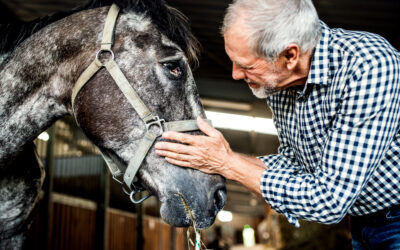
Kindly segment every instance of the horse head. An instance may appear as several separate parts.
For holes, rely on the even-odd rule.
[[[65,34],[86,42],[85,44],[68,64],[77,74],[74,81],[95,58],[101,63],[113,60],[148,111],[166,122],[188,120],[195,120],[197,116],[205,116],[199,97],[189,63],[196,59],[197,43],[188,28],[186,21],[180,12],[167,6],[162,2],[152,1],[151,4],[140,1],[126,3],[118,3],[121,9],[116,19],[113,34],[113,44],[96,54],[100,47],[105,20],[109,6],[97,8],[77,13],[63,20],[61,25],[66,28],[78,20],[89,22],[98,27],[91,30],[96,32],[89,35],[93,38],[87,37],[90,32],[85,31],[85,24],[81,29],[71,30],[72,34]],[[87,79],[86,83],[79,90],[69,110],[89,139],[114,162],[125,167],[132,161],[148,129],[159,135],[162,125],[148,127],[142,116],[123,93],[110,72],[104,67],[99,67],[97,72]],[[168,163],[154,153],[154,149],[150,148],[144,158],[136,175],[138,183],[161,201],[161,217],[170,224],[176,226],[188,226],[194,223],[197,228],[207,227],[212,224],[218,211],[223,207],[226,196],[224,180],[220,175],[209,175],[196,170],[183,168]],[[188,213],[187,208],[194,214],[192,219]]]

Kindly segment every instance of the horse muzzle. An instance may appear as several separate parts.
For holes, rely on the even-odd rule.
[[[226,190],[223,178],[219,176],[213,176],[218,179],[221,179],[219,184],[208,187],[201,186],[197,187],[190,185],[184,187],[178,192],[173,193],[164,199],[161,199],[162,201],[160,212],[162,218],[168,223],[177,227],[184,227],[193,226],[199,229],[207,228],[214,223],[216,215],[224,206],[226,199]]]

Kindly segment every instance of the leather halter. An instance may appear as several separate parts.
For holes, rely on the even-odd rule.
[[[144,159],[157,137],[161,136],[164,131],[174,131],[183,132],[199,130],[196,120],[184,120],[168,122],[154,115],[150,111],[130,84],[121,70],[114,60],[114,54],[111,48],[113,44],[113,35],[115,26],[119,11],[119,7],[113,4],[109,10],[105,23],[100,50],[96,53],[96,57],[94,60],[79,77],[72,91],[72,97],[71,97],[73,113],[76,119],[74,107],[76,97],[80,91],[85,85],[101,68],[105,67],[127,99],[144,122],[146,126],[146,132],[129,163],[127,168],[114,159],[110,151],[99,149],[114,179],[122,185],[126,184],[130,191],[126,191],[123,186],[123,190],[130,195],[132,203],[139,203],[148,198],[151,194],[139,200],[135,200],[134,195],[143,190],[134,184],[137,180],[136,175]],[[104,52],[111,53],[111,58],[103,64],[98,57]],[[157,125],[159,133],[155,134],[149,128]],[[123,174],[123,182],[118,179]]]

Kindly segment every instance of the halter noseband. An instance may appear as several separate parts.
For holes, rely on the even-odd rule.
[[[72,97],[71,97],[73,113],[76,119],[74,108],[76,96],[84,86],[101,68],[105,67],[127,99],[144,122],[146,126],[146,132],[129,163],[127,168],[113,159],[111,153],[107,150],[99,149],[114,179],[122,185],[126,185],[130,191],[128,192],[123,186],[123,190],[129,195],[132,202],[137,204],[148,198],[150,194],[139,200],[135,200],[134,195],[143,190],[134,184],[137,180],[136,175],[144,159],[157,137],[161,136],[164,131],[174,131],[183,132],[199,130],[196,120],[184,120],[168,122],[154,115],[150,111],[130,84],[121,70],[114,60],[114,54],[111,48],[113,44],[113,35],[115,26],[119,11],[119,7],[113,3],[108,13],[105,23],[100,50],[96,53],[96,57],[92,63],[88,66],[78,79],[72,91]],[[104,63],[100,62],[99,55],[105,52],[111,53],[111,59]],[[160,129],[158,135],[150,131],[151,126],[156,126]],[[118,179],[123,174],[123,182]]]

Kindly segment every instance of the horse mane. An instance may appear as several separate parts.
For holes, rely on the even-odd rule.
[[[30,36],[46,26],[63,18],[80,11],[106,6],[110,6],[112,3],[116,3],[122,10],[129,11],[133,11],[139,13],[147,13],[160,32],[179,45],[186,55],[189,61],[192,66],[198,66],[198,55],[200,51],[200,44],[191,32],[189,21],[187,17],[182,13],[176,9],[166,5],[165,0],[91,0],[85,4],[72,10],[60,12],[28,22],[24,22],[19,20],[12,20],[10,23],[0,24],[0,33],[2,37],[0,41],[0,56],[11,52],[23,41]]]

